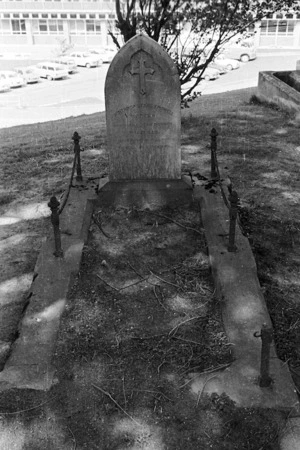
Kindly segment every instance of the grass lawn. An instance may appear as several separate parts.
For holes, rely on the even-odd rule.
[[[244,90],[201,97],[182,111],[182,169],[208,175],[210,164],[210,131],[214,126],[218,133],[218,158],[221,176],[230,178],[241,199],[240,218],[244,232],[248,237],[256,259],[260,281],[274,326],[278,356],[289,365],[298,390],[300,390],[300,287],[299,279],[300,193],[299,177],[300,161],[300,128],[297,122],[284,112],[268,107],[250,99],[255,89]],[[52,122],[8,128],[1,131],[2,173],[0,190],[1,232],[0,290],[3,300],[0,310],[0,323],[5,324],[0,331],[0,362],[4,362],[9,346],[16,332],[15,316],[26,300],[26,294],[31,283],[36,259],[43,239],[50,229],[49,210],[47,203],[52,195],[60,196],[68,184],[73,160],[72,132],[76,131],[82,136],[81,147],[85,149],[81,156],[83,174],[89,176],[102,175],[108,172],[108,158],[106,147],[105,114],[101,113]],[[160,385],[153,408],[159,412],[162,404],[161,417],[164,422],[165,447],[159,447],[160,436],[155,435],[155,424],[133,438],[127,422],[120,422],[122,439],[115,435],[115,440],[99,443],[99,433],[107,434],[106,425],[101,422],[100,411],[108,415],[116,414],[112,399],[100,400],[93,390],[73,404],[74,399],[83,392],[73,392],[66,403],[61,403],[61,392],[74,389],[68,365],[64,365],[64,356],[78,341],[67,315],[63,323],[68,327],[68,343],[59,341],[57,358],[61,363],[62,383],[53,389],[49,398],[40,393],[7,393],[0,398],[0,414],[3,437],[2,448],[16,435],[21,437],[26,423],[32,435],[39,433],[35,427],[38,419],[49,437],[43,448],[82,449],[86,448],[117,449],[125,448],[166,449],[174,450],[196,448],[197,439],[207,439],[204,449],[226,450],[237,449],[277,449],[277,437],[283,418],[274,411],[271,416],[262,411],[255,413],[247,410],[237,413],[230,401],[221,398],[207,399],[196,414],[194,422],[189,422],[190,432],[186,428],[185,416],[191,413],[190,406],[179,395],[171,407],[167,400],[173,394]],[[94,333],[96,328],[93,318],[94,304],[89,303],[90,295],[86,297],[86,314],[77,313],[77,325],[85,340],[78,350],[80,358],[88,360],[89,372],[83,375],[90,380],[97,380],[97,365],[89,356],[88,325]],[[11,416],[1,416],[9,403],[11,410],[27,410],[17,424]],[[39,449],[34,441],[25,436],[17,449]],[[122,376],[120,356],[117,350],[112,362],[117,365],[110,376]],[[85,265],[92,267],[100,253],[96,251],[84,256]],[[60,429],[48,417],[55,409],[60,411]],[[198,420],[212,423],[195,437]],[[136,347],[141,356],[149,349],[146,341]],[[48,405],[40,411],[30,406],[45,402],[46,397]],[[81,440],[75,432],[79,419],[81,424],[79,428],[86,440]],[[182,441],[175,440],[174,429],[181,429]],[[71,301],[79,295],[84,299],[84,292],[72,292]],[[106,319],[113,323],[115,318],[111,310]],[[76,303],[69,316],[74,321]],[[81,362],[73,360],[79,374]],[[92,416],[86,416],[90,410],[88,404],[94,407]],[[172,362],[174,341],[169,348]],[[193,435],[196,439],[187,444],[189,435]],[[89,282],[87,278],[81,288],[88,288]],[[222,424],[221,431],[217,437],[214,433]],[[124,379],[118,395],[123,395]],[[180,360],[181,355],[175,351],[174,358]],[[161,348],[160,341],[155,348],[158,353]],[[176,428],[170,419],[176,416]],[[191,349],[191,360],[197,347]],[[69,430],[69,437],[66,441],[65,430]],[[130,399],[124,394],[125,403]],[[96,422],[100,425],[96,433]],[[38,441],[41,446],[41,434]]]

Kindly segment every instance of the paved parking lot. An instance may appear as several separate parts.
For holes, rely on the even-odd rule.
[[[78,72],[73,74],[69,75],[68,79],[51,81],[43,79],[37,84],[28,85],[22,88],[18,88],[12,89],[8,92],[0,94],[0,127],[8,127],[21,124],[27,124],[60,119],[71,116],[76,116],[82,114],[91,114],[105,109],[104,96],[104,85],[108,64],[104,64],[100,67],[88,69],[84,68],[78,68]]]
[[[104,63],[101,67],[89,69],[80,67],[77,73],[70,75],[68,79],[53,81],[43,80],[36,85],[28,85],[22,88],[13,89],[9,92],[0,93],[0,128],[24,124],[28,124],[61,119],[72,116],[77,116],[83,114],[90,114],[105,110],[104,91],[105,78],[109,65]],[[298,54],[275,55],[259,56],[256,60],[246,63],[242,63],[240,68],[228,73],[213,81],[202,81],[201,90],[203,95],[257,86],[259,70],[296,70],[296,61],[300,58]],[[20,61],[10,62],[10,68],[20,65]],[[1,61],[1,68],[4,68],[5,61]],[[27,62],[22,61],[22,66]]]

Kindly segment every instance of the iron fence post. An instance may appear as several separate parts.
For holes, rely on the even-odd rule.
[[[230,252],[234,252],[237,250],[237,246],[235,245],[236,223],[238,211],[238,195],[236,191],[232,191],[229,197],[230,206],[229,213],[230,224],[229,227],[229,238],[228,251]]]
[[[255,337],[261,337],[262,342],[261,355],[261,367],[259,379],[259,387],[269,387],[272,382],[272,379],[269,374],[270,358],[270,352],[271,344],[273,340],[273,331],[271,327],[269,327],[264,323],[261,330],[261,334],[255,333],[254,334]]]
[[[81,136],[75,131],[73,134],[72,139],[74,142],[74,152],[76,156],[76,162],[77,160],[76,169],[77,173],[76,180],[78,181],[82,181],[81,163],[80,154],[81,150],[79,142],[81,138]]]
[[[211,179],[217,178],[218,176],[216,165],[216,161],[217,143],[217,138],[218,134],[215,128],[212,128],[210,136],[211,136]]]
[[[51,222],[53,226],[54,233],[55,249],[54,256],[59,257],[63,257],[63,251],[61,245],[61,237],[59,225],[59,207],[60,203],[55,196],[52,196],[48,204],[48,206],[51,210]]]

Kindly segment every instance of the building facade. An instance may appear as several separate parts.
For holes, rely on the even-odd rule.
[[[116,34],[115,25],[115,9],[114,0],[0,0],[0,46],[7,48],[11,46],[50,46],[57,45],[58,38],[65,38],[67,43],[79,46],[97,46],[104,47],[113,43],[107,30],[111,30]],[[284,13],[276,13],[263,20],[255,26],[255,40],[258,47],[300,48],[300,0],[298,6],[292,11]]]
[[[300,49],[300,5],[298,11],[296,7],[294,11],[274,13],[256,25],[256,42],[259,47],[272,47],[291,48]]]
[[[78,46],[97,46],[104,47],[111,44],[111,39],[108,32],[109,28],[114,32],[115,14],[114,0],[0,0],[0,43],[1,47],[18,46],[50,46],[57,45],[59,38],[66,39],[66,42]]]

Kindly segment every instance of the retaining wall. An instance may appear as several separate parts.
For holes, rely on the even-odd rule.
[[[277,72],[267,71],[265,72],[260,72],[259,75],[257,95],[259,99],[268,103],[276,104],[283,109],[289,112],[294,113],[300,113],[300,93],[292,87],[287,84],[281,80],[286,80],[292,72],[291,71],[281,72]]]

